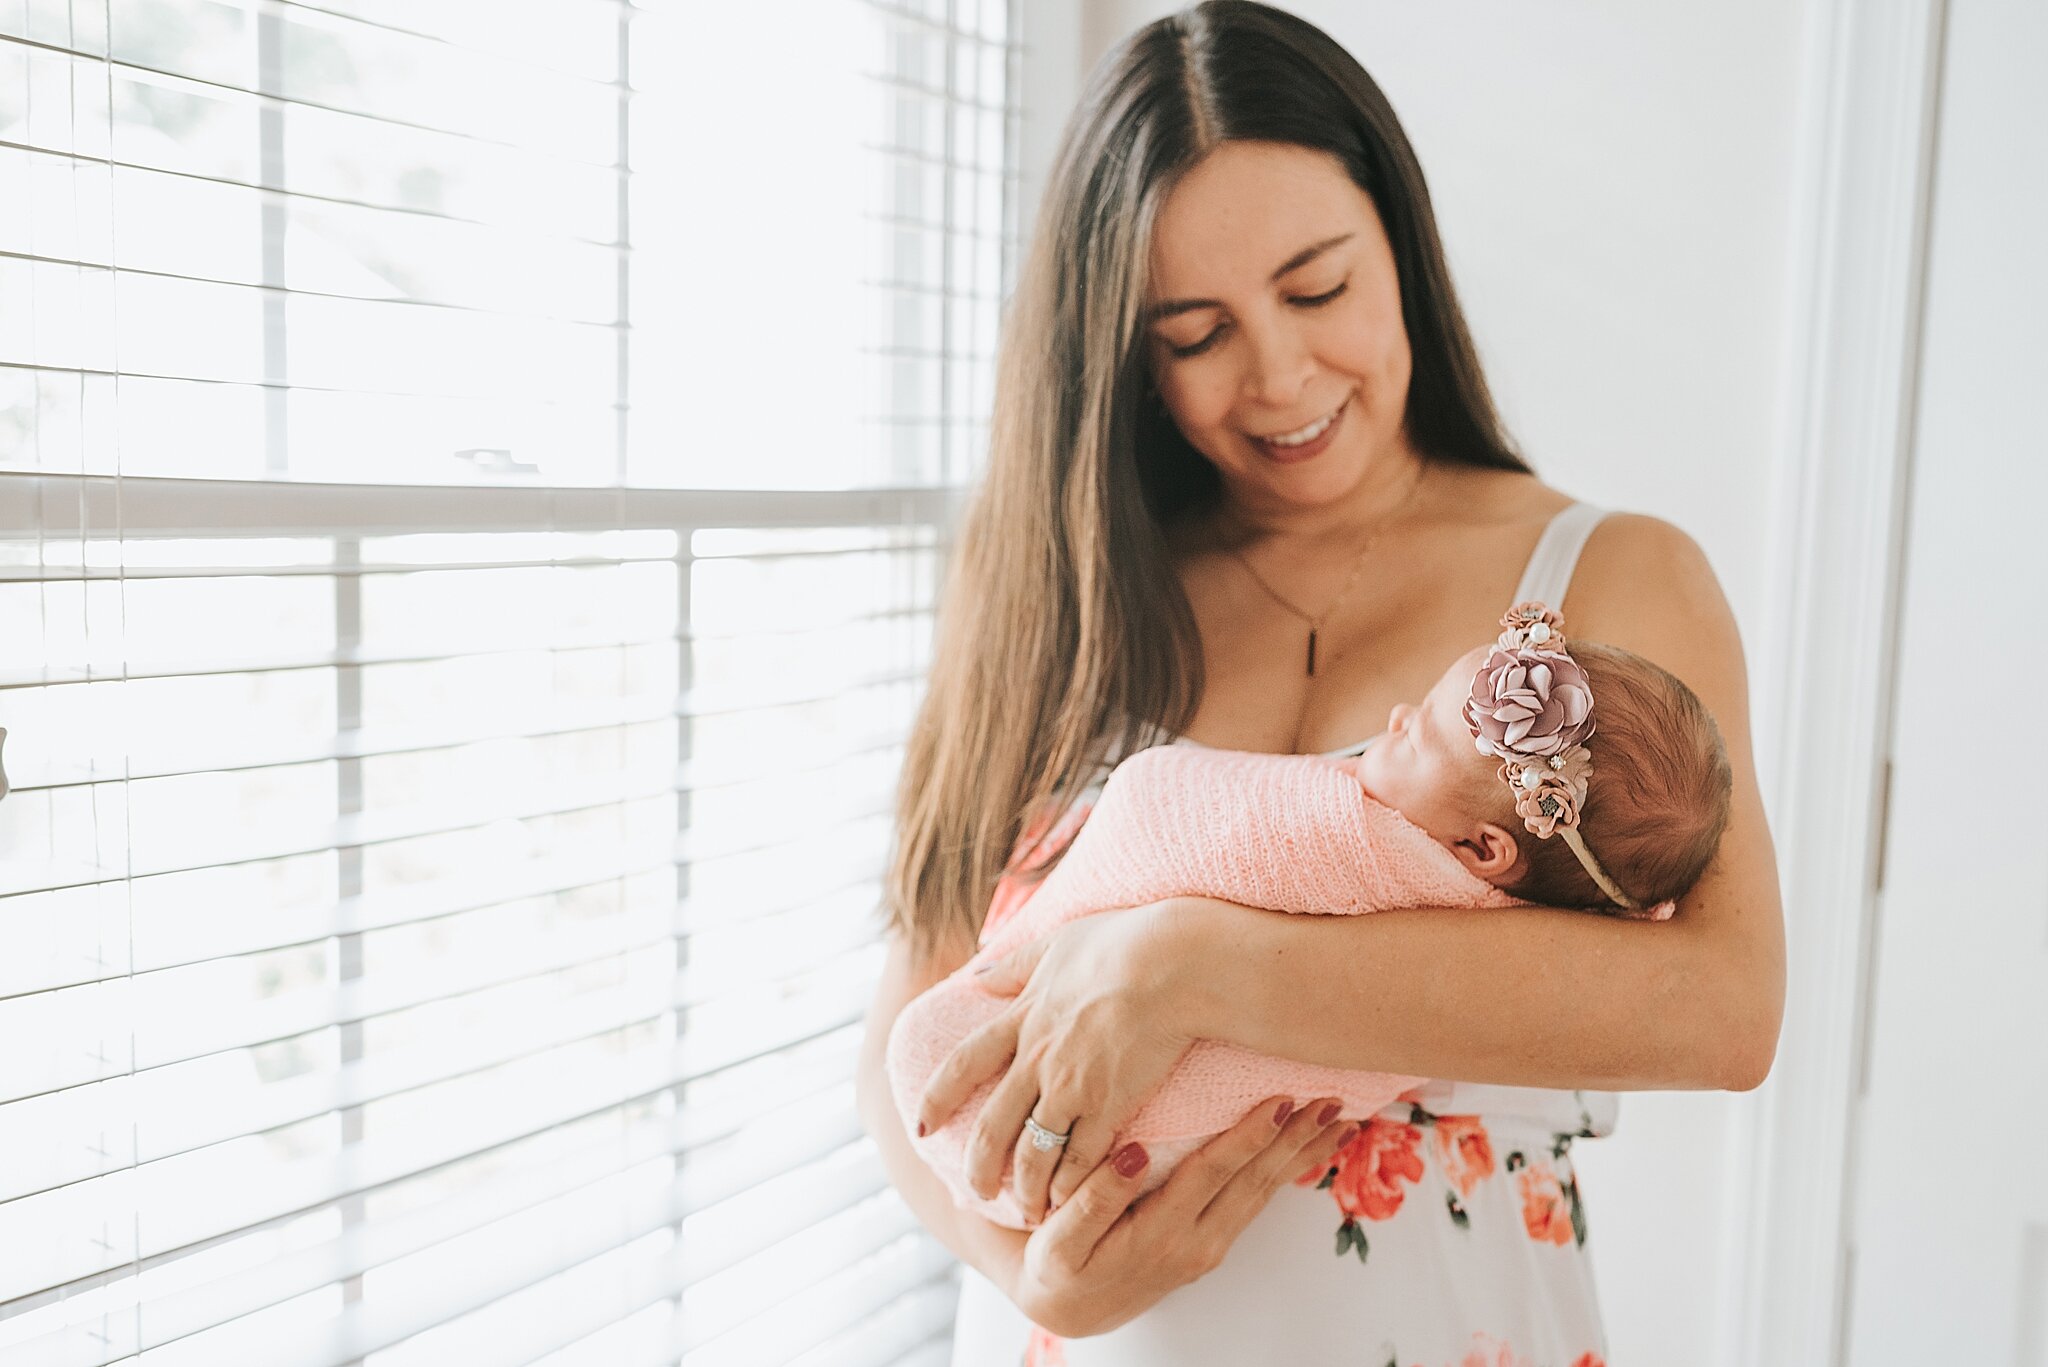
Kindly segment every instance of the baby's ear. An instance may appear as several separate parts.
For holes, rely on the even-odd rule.
[[[1492,883],[1499,883],[1515,870],[1521,858],[1521,851],[1516,837],[1500,825],[1492,823],[1480,823],[1452,845],[1452,850],[1464,867],[1482,880]]]

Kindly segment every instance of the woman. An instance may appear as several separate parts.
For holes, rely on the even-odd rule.
[[[920,1218],[967,1262],[955,1361],[1089,1364],[1491,1362],[1582,1367],[1605,1359],[1569,1145],[1612,1128],[1615,1089],[1756,1086],[1773,1058],[1782,1004],[1782,931],[1772,855],[1753,773],[1740,642],[1714,575],[1686,535],[1649,517],[1601,516],[1540,483],[1504,438],[1449,280],[1419,165],[1383,95],[1352,58],[1312,25],[1261,5],[1217,0],[1141,29],[1103,63],[1069,126],[1006,325],[988,475],[961,534],[926,700],[906,760],[891,892],[892,944],[861,1067],[862,1106],[890,1174]],[[882,1044],[901,1005],[969,957],[983,917],[1012,909],[1085,815],[1091,786],[1115,756],[1160,740],[1264,751],[1353,753],[1531,591],[1560,605],[1574,635],[1639,651],[1687,681],[1718,719],[1735,771],[1734,813],[1715,865],[1668,923],[1636,923],[1549,909],[1306,918],[1193,899],[1088,917],[1012,957],[989,980],[1015,1007],[957,1050],[926,1093],[923,1120],[934,1125],[990,1080],[969,1163],[985,1192],[1012,1155],[1019,1198],[1051,1214],[1027,1236],[960,1213],[912,1154],[879,1075]],[[1206,1036],[1298,1060],[1446,1079],[1350,1133],[1319,1105],[1256,1111],[1138,1201],[1144,1154],[1110,1144],[1189,1040]]]

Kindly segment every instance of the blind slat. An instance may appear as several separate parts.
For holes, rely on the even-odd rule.
[[[94,532],[128,537],[346,535],[365,537],[429,533],[438,534],[721,529],[909,528],[919,538],[950,523],[963,493],[945,488],[802,490],[619,488],[433,483],[399,486],[129,476],[119,480],[100,474],[13,474],[0,470],[0,527],[42,527],[48,541],[58,542]]]
[[[877,1252],[867,1260],[802,1287],[802,1314],[765,1314],[691,1351],[691,1367],[742,1367],[761,1362],[851,1363],[865,1360],[889,1343],[907,1347],[927,1336],[943,1314],[953,1309],[957,1263],[946,1250],[930,1241],[912,1238]]]
[[[921,601],[897,609],[825,618],[814,624],[746,632],[665,633],[649,636],[592,631],[564,633],[548,642],[500,639],[381,649],[346,648],[321,651],[220,656],[188,661],[167,660],[132,668],[50,665],[0,670],[0,690],[284,672],[302,670],[429,664],[491,656],[530,655],[541,652],[560,657],[576,653],[719,641],[761,640],[796,636],[847,625],[930,616],[930,603]]]
[[[11,762],[12,793],[189,777],[204,774],[241,773],[344,760],[380,759],[468,749],[511,740],[539,741],[611,731],[679,718],[708,717],[803,706],[837,694],[698,710],[697,698],[669,694],[619,695],[603,703],[552,707],[522,727],[486,720],[468,725],[387,725],[337,729],[318,739],[276,742],[237,753],[233,742],[210,741],[189,755],[147,756],[127,764],[125,772],[98,772],[91,757],[53,756],[38,766]],[[811,772],[836,762],[892,748],[900,743],[901,726],[865,729],[787,773]],[[731,760],[702,763],[686,761],[676,767],[673,785],[677,792],[700,792],[737,781]],[[879,686],[903,682],[901,676],[889,676]]]
[[[216,1245],[226,1239],[274,1225],[347,1197],[371,1195],[429,1170],[480,1156],[656,1096],[671,1087],[854,1025],[866,1004],[840,984],[800,997],[770,1031],[731,1029],[731,1021],[706,1023],[705,1040],[678,1042],[661,1068],[645,1067],[640,1076],[578,1081],[579,1095],[565,1084],[558,1095],[526,1102],[526,1113],[470,1120],[471,1131],[406,1137],[395,1146],[354,1146],[325,1164],[301,1164],[295,1179],[232,1192],[234,1210],[209,1204],[189,1194],[180,1220],[140,1231],[122,1230],[114,1248],[86,1237],[70,1224],[51,1227],[50,1212],[94,1213],[134,1202],[131,1173],[92,1191],[67,1189],[0,1205],[0,1226],[19,1236],[41,1234],[37,1242],[0,1245],[0,1270],[15,1265],[0,1281],[0,1296],[16,1299],[80,1285],[138,1260],[145,1267]],[[599,1148],[614,1154],[616,1134]]]
[[[316,99],[310,90],[295,95],[252,88],[256,71],[247,71],[248,84],[238,84],[220,69],[207,76],[176,58],[153,57],[141,52],[116,53],[110,60],[103,54],[51,42],[0,32],[0,44],[13,45],[43,57],[68,59],[91,71],[110,70],[125,76],[141,76],[258,106],[348,118],[382,126],[513,150],[537,160],[570,162],[609,169],[616,167],[616,152],[583,143],[580,155],[572,138],[546,136],[538,118],[528,127],[536,137],[493,136],[474,125],[466,128],[446,120],[379,109],[359,100],[354,105],[332,97]],[[601,101],[614,107],[624,92],[609,82],[577,82],[576,101]],[[158,6],[196,8],[195,0],[151,0]],[[588,131],[593,125],[587,108],[581,121]],[[203,0],[218,7],[228,0]],[[127,31],[116,26],[117,40]]]
[[[934,1277],[881,1310],[838,1339],[822,1344],[792,1363],[790,1367],[906,1367],[912,1359],[905,1356],[949,1333],[958,1299],[957,1272],[947,1272]]]
[[[363,579],[376,576],[449,574],[477,571],[610,569],[620,565],[674,563],[679,557],[674,553],[632,556],[610,555],[567,556],[550,559],[467,560],[407,563],[389,562],[341,566],[330,563],[279,565],[162,566],[145,564],[88,567],[0,565],[0,584],[18,583],[124,582],[134,580],[217,578],[297,578]],[[750,562],[766,562],[908,554],[932,548],[928,542],[902,545],[849,549],[795,549],[722,557]],[[148,543],[129,539],[123,544],[147,548]],[[15,543],[22,551],[36,543]],[[700,562],[713,557],[689,557]]]
[[[315,1031],[345,1024],[361,1024],[498,988],[595,970],[614,961],[669,986],[639,988],[650,996],[660,992],[664,1006],[692,1009],[750,996],[745,984],[711,997],[698,974],[656,967],[648,952],[674,942],[674,936],[655,933],[673,918],[665,915],[624,918],[597,931],[535,938],[481,966],[433,967],[385,980],[347,979],[333,989],[331,1013],[316,1014],[317,998],[258,1003],[260,1010],[241,1004],[227,1019],[188,1025],[177,1014],[197,1007],[190,999],[173,997],[158,1025],[163,1037],[139,1043],[131,1027],[134,1009],[126,998],[113,998],[117,1013],[92,1050],[78,1049],[76,1057],[14,1059],[0,1075],[0,1097],[13,1102],[233,1051],[281,1045]],[[67,1022],[50,1014],[19,1010],[10,1013],[10,1038],[49,1038]],[[111,994],[101,993],[77,1006],[100,1007]],[[74,1029],[70,1038],[92,1040],[94,1034]],[[37,997],[15,1001],[14,1006],[39,1006]],[[637,1003],[622,984],[618,991]]]
[[[661,1349],[669,1363],[752,1318],[800,1300],[806,1288],[910,1236],[915,1238],[922,1230],[908,1208],[892,1190],[885,1190],[785,1241],[733,1262],[730,1266],[693,1284],[680,1300],[675,1323]]]
[[[214,1353],[206,1335],[310,1290],[435,1253],[458,1261],[469,1284],[453,1297],[439,1281],[377,1315],[341,1315],[297,1359],[285,1343],[265,1344],[264,1367],[285,1367],[296,1361],[329,1363],[365,1353],[453,1317],[449,1306],[484,1306],[563,1266],[597,1256],[665,1226],[683,1227],[685,1263],[672,1269],[660,1290],[670,1296],[727,1265],[740,1245],[783,1237],[876,1194],[885,1182],[844,1096],[844,1106],[821,1106],[810,1097],[697,1147],[662,1147],[677,1121],[642,1124],[624,1137],[586,1146],[582,1167],[562,1157],[366,1227],[359,1239],[264,1259],[230,1275],[154,1301],[138,1340],[131,1315],[111,1318],[125,1334],[97,1352],[76,1333],[59,1331],[19,1350],[23,1367],[96,1367],[134,1353],[182,1343],[186,1352]],[[678,1174],[656,1185],[617,1186],[666,1152],[686,1155]],[[522,1237],[521,1224],[550,1226],[547,1240]],[[613,1183],[614,1202],[602,1200],[602,1183]]]
[[[408,1093],[413,1113],[423,1110],[417,1094],[444,1084],[464,1083],[466,1097],[483,1074],[553,1053],[581,1052],[639,1026],[739,993],[788,984],[827,970],[867,944],[874,889],[862,889],[863,896],[837,899],[750,925],[762,938],[803,936],[803,949],[775,961],[772,971],[724,971],[711,943],[694,947],[691,962],[680,974],[643,973],[636,979],[566,992],[538,1013],[530,1001],[509,1000],[499,1012],[469,1011],[474,1024],[450,1023],[418,1043],[275,1081],[232,1081],[232,1064],[248,1061],[234,1049],[43,1094],[13,1115],[0,1114],[0,1137],[50,1130],[89,1134],[111,1114],[127,1115],[130,1122],[106,1144],[35,1156],[0,1170],[0,1204],[122,1170],[184,1156],[247,1135],[275,1132],[338,1109],[366,1106]],[[613,1063],[629,1075],[651,1077],[650,1090],[675,1082],[675,1060],[668,1046],[654,1042],[621,1048]],[[207,1094],[212,1102],[197,1113],[187,1110],[186,1097]],[[758,961],[761,945],[748,946]]]
[[[248,191],[266,201],[292,205],[323,206],[390,216],[426,224],[524,234],[556,247],[592,247],[615,253],[629,250],[611,235],[589,235],[558,226],[551,231],[549,221],[525,221],[509,209],[493,214],[483,207],[467,214],[407,203],[373,200],[340,193],[323,193],[318,187],[276,185],[228,174],[209,174],[192,168],[99,155],[78,149],[0,137],[0,149],[123,173],[146,174],[223,191]],[[0,65],[4,65],[4,40],[0,40]],[[611,175],[610,168],[591,168]]]
[[[491,799],[454,812],[438,805],[345,815],[326,822],[309,817],[300,830],[256,838],[234,831],[216,836],[211,845],[103,863],[67,857],[22,860],[0,872],[0,898],[272,860],[332,849],[354,849],[474,830],[505,823],[568,815],[679,793],[674,770],[655,774],[650,763],[640,764],[641,773],[556,784],[545,794],[491,795]],[[798,836],[741,842],[708,839],[687,830],[675,843],[678,861],[720,858],[797,842]],[[889,805],[866,792],[840,804],[823,831],[890,811]],[[917,675],[905,675],[895,682],[915,682]]]
[[[605,1252],[621,1242],[618,1216],[608,1214],[584,1240],[566,1239],[509,1266],[475,1267],[463,1286],[438,1288],[420,1298],[417,1308],[394,1303],[385,1312],[338,1316],[331,1341],[294,1354],[288,1344],[269,1367],[325,1367],[373,1352],[445,1321],[447,1303],[489,1304],[566,1261]],[[820,1161],[781,1175],[774,1188],[729,1197],[734,1206],[754,1195],[746,1213],[760,1235],[785,1237],[876,1192],[886,1180],[870,1146],[859,1140]],[[637,1213],[626,1224],[627,1239],[681,1221],[684,1247],[690,1244],[689,1213],[704,1202],[691,1200],[691,1186],[714,1187],[710,1179],[695,1184],[688,1169],[651,1212]],[[655,1290],[674,1295],[690,1283],[686,1265],[659,1277]],[[704,1246],[711,1271],[722,1265],[723,1238],[707,1234]],[[748,1175],[756,1175],[764,1165],[758,1152],[749,1156]],[[718,1186],[734,1185],[728,1176]]]
[[[623,846],[599,846],[570,858],[536,858],[360,897],[323,903],[274,905],[253,910],[222,908],[220,915],[198,924],[182,924],[136,946],[105,943],[113,937],[110,915],[86,921],[69,953],[52,952],[40,967],[19,956],[0,964],[0,999],[118,980],[137,974],[310,945],[341,936],[410,927],[447,917],[614,884],[624,885],[643,875],[674,868],[669,851],[635,851]],[[739,900],[723,894],[705,898],[679,897],[673,921],[680,936],[743,923],[870,887],[881,874],[879,858],[840,866],[837,881],[822,892]]]
[[[531,306],[509,307],[456,298],[400,294],[393,292],[361,293],[299,285],[269,283],[232,274],[212,274],[149,266],[130,260],[118,263],[84,254],[54,255],[19,249],[0,249],[0,259],[35,265],[67,268],[100,273],[108,272],[179,283],[254,292],[255,296],[439,309],[485,317],[572,326],[614,327],[617,320],[602,308],[583,311],[543,310]],[[218,382],[219,376],[170,376],[165,378]]]

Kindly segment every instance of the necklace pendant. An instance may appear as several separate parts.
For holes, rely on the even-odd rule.
[[[1306,657],[1306,675],[1312,678],[1315,674],[1317,637],[1317,631],[1312,627],[1308,635]]]

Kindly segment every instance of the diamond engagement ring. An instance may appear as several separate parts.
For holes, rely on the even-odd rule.
[[[1034,1149],[1041,1152],[1048,1151],[1067,1143],[1071,1134],[1071,1127],[1067,1133],[1054,1132],[1041,1126],[1033,1118],[1027,1116],[1024,1127],[1030,1136]]]

